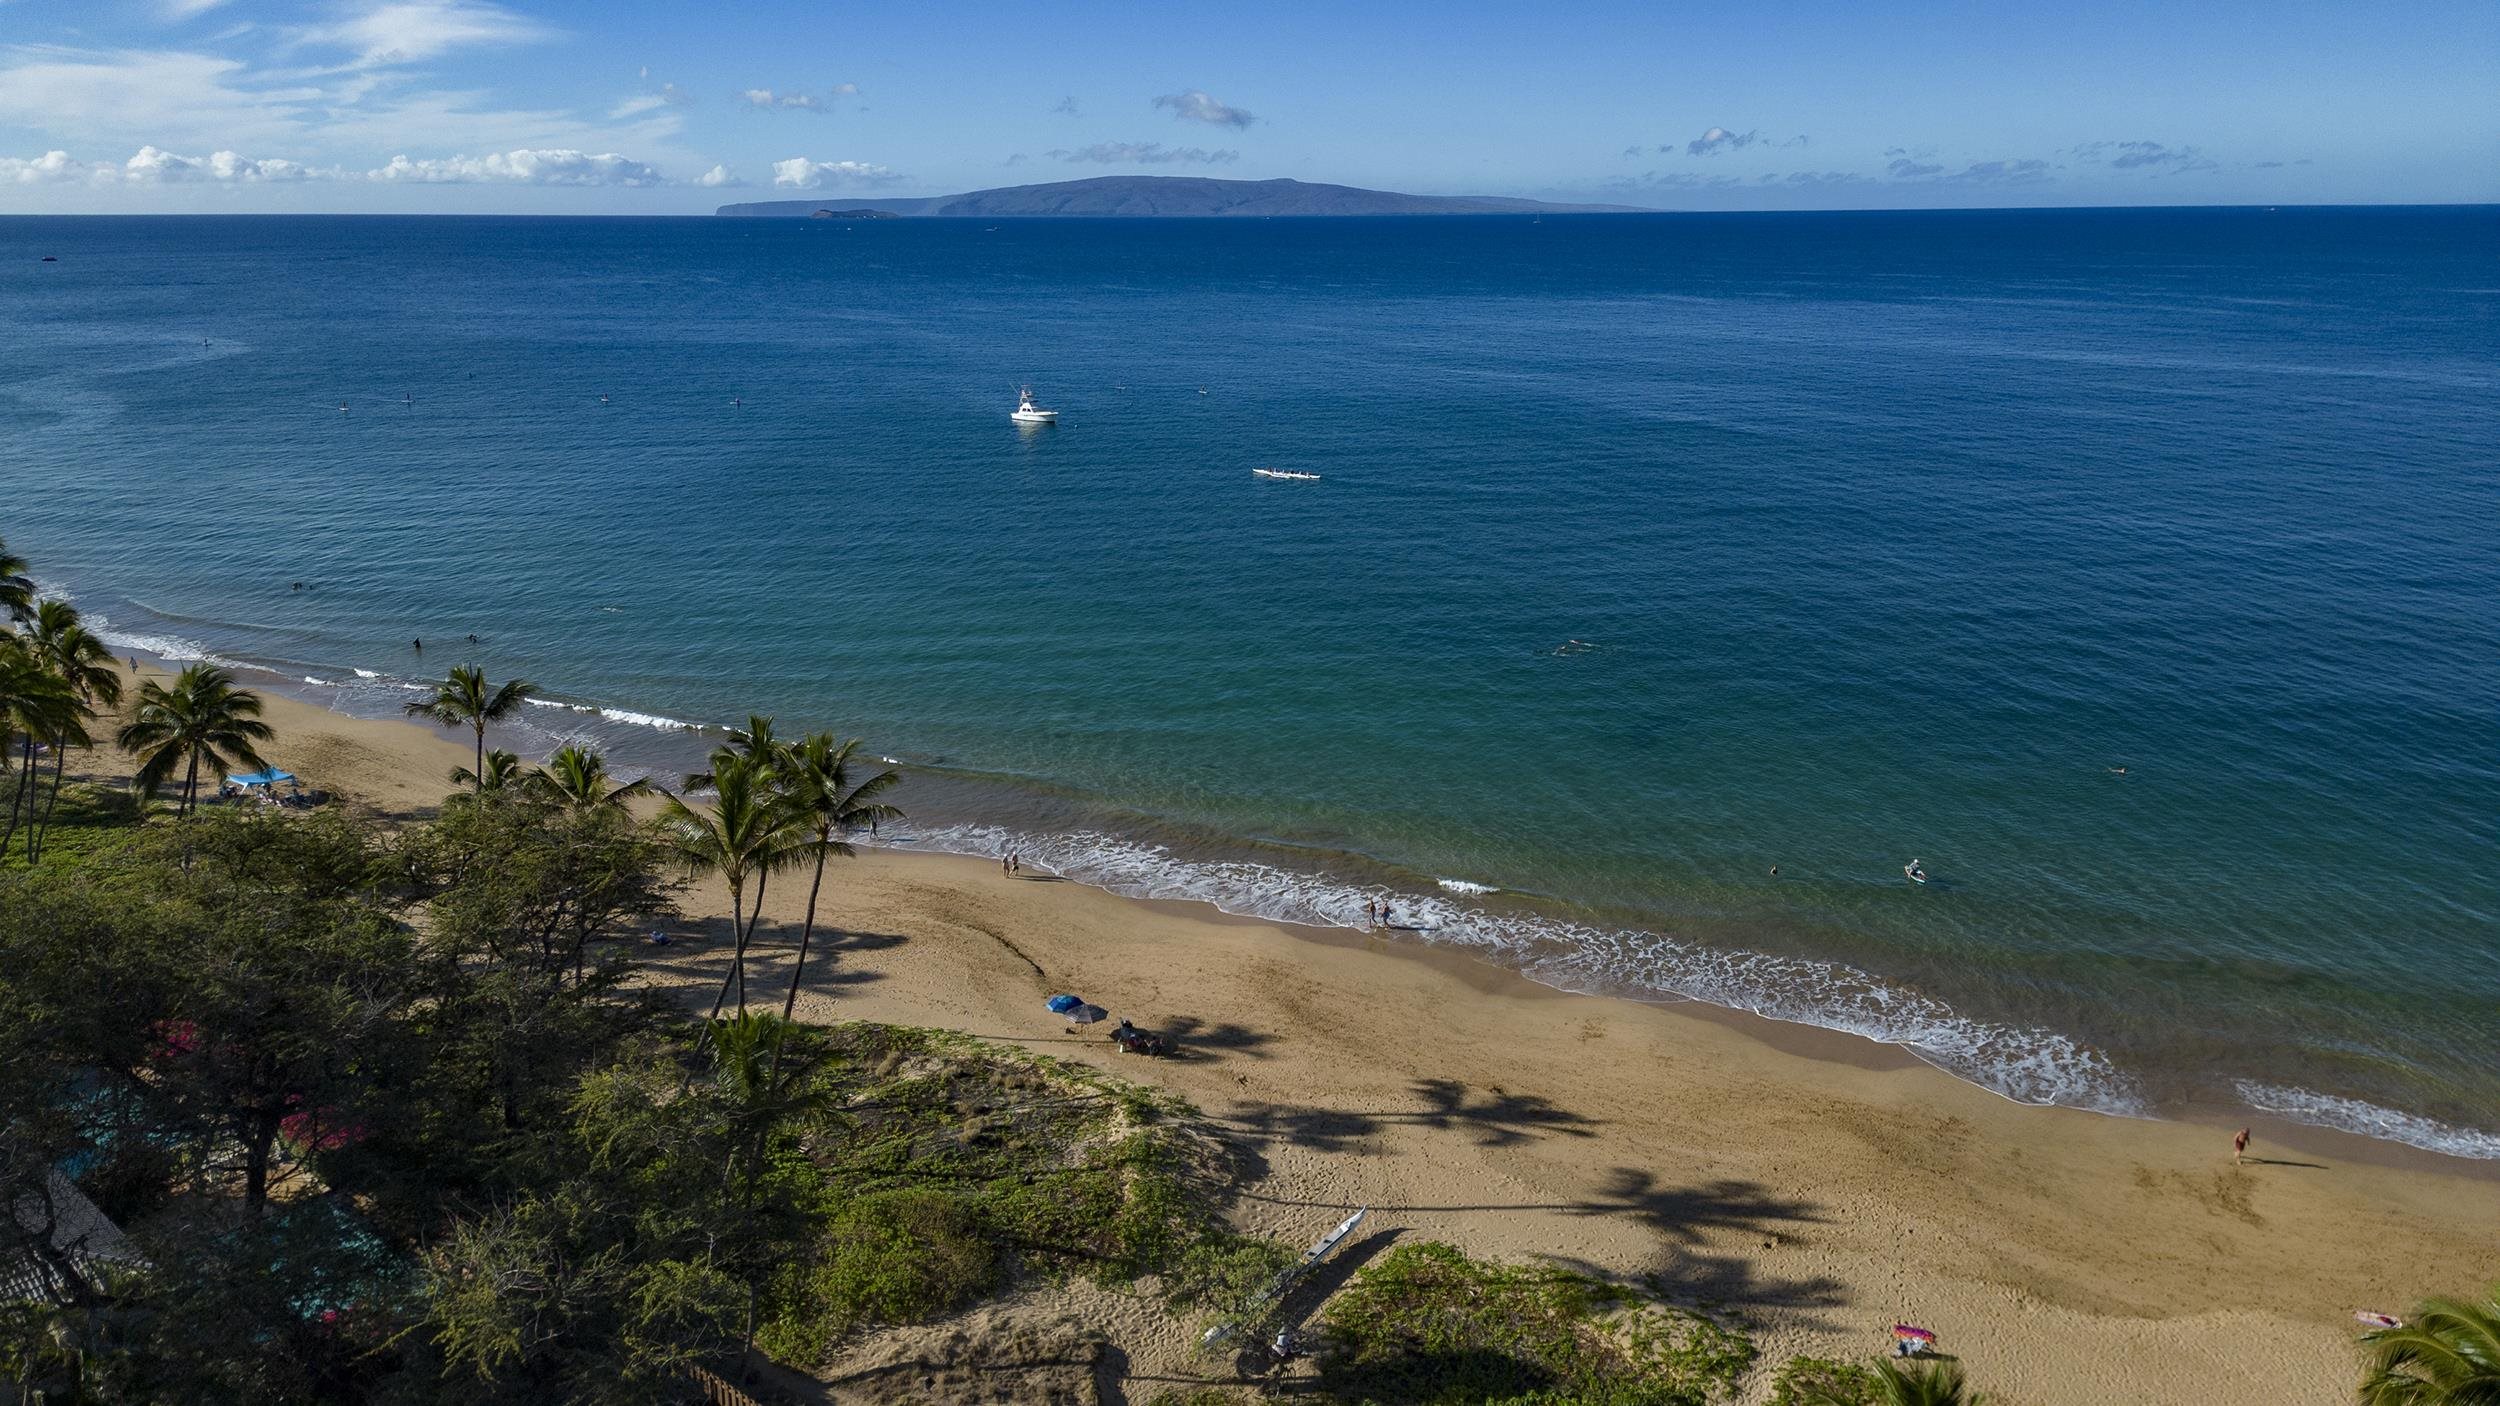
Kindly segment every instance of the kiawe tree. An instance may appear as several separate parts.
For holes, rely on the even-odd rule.
[[[409,716],[426,718],[446,727],[466,727],[473,731],[476,759],[469,778],[474,791],[484,791],[488,767],[485,734],[488,723],[508,719],[536,690],[533,684],[516,678],[490,690],[480,667],[465,665],[453,667],[431,697],[406,704],[405,711]]]

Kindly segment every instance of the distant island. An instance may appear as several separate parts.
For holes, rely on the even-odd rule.
[[[1638,207],[1562,204],[1508,197],[1415,195],[1285,179],[1245,181],[1195,177],[1113,176],[983,190],[958,195],[865,201],[848,210],[830,213],[819,201],[795,200],[738,203],[718,207],[720,216],[860,218],[883,216],[938,217],[1200,217],[1650,213]]]
[[[872,208],[860,207],[841,210],[817,208],[808,213],[808,218],[821,219],[887,219],[900,218],[895,212]]]

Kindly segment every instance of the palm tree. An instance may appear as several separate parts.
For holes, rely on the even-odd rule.
[[[1985,1406],[1986,1396],[1967,1389],[1962,1368],[1958,1362],[1944,1361],[1935,1363],[1922,1370],[1886,1359],[1877,1362],[1878,1406]]]
[[[37,770],[35,748],[42,739],[59,738],[78,728],[79,701],[69,687],[25,640],[13,634],[0,635],[0,767],[6,767],[13,745],[22,745],[21,770],[12,791],[5,826],[0,826],[0,850],[5,850],[30,797]]]
[[[860,742],[856,739],[837,741],[830,733],[816,732],[785,748],[776,767],[776,787],[813,832],[807,848],[815,854],[815,864],[800,944],[782,1014],[783,1021],[791,1020],[810,946],[827,859],[836,854],[847,856],[855,853],[842,837],[858,828],[903,818],[899,809],[875,799],[901,782],[899,773],[890,768],[854,783],[850,772]]]
[[[2359,1393],[2360,1406],[2492,1406],[2500,1401],[2500,1285],[2476,1299],[2432,1298],[2420,1304],[2407,1324],[2366,1333],[2361,1339],[2370,1357]]]
[[[551,756],[543,770],[531,779],[543,790],[561,800],[572,811],[587,813],[607,807],[622,808],[629,798],[649,792],[648,777],[612,786],[602,754],[577,745],[568,745]]]
[[[407,715],[425,717],[445,727],[468,727],[474,732],[476,760],[469,777],[475,791],[482,793],[487,769],[485,735],[487,724],[510,716],[537,690],[525,680],[511,680],[489,693],[481,667],[465,665],[452,668],[432,697],[405,705]]]
[[[712,778],[716,796],[709,810],[696,810],[674,795],[665,798],[661,820],[678,865],[691,875],[716,874],[730,886],[733,902],[733,961],[710,1014],[717,1019],[734,983],[741,1012],[745,1009],[744,959],[755,920],[744,905],[750,879],[756,884],[755,913],[760,914],[764,877],[794,861],[806,842],[804,820],[772,793],[765,765],[725,750],[714,755]]]
[[[120,729],[116,741],[141,762],[136,781],[143,794],[153,796],[179,766],[184,768],[184,790],[177,816],[194,810],[201,763],[208,763],[221,783],[236,763],[266,767],[257,747],[274,737],[274,731],[259,719],[263,703],[257,693],[237,688],[229,672],[203,662],[185,668],[170,688],[151,680],[143,686],[129,722]]]
[[[47,600],[37,606],[28,637],[30,648],[52,675],[67,687],[77,703],[67,728],[49,739],[54,749],[52,781],[40,817],[35,817],[30,803],[29,862],[37,856],[63,783],[68,747],[93,745],[83,725],[94,716],[97,705],[117,706],[122,696],[122,680],[107,646],[84,627],[75,608],[65,601]]]
[[[9,552],[4,541],[0,541],[0,611],[13,623],[22,624],[32,619],[35,607],[35,587],[29,575],[28,560]]]
[[[495,749],[484,753],[482,772],[465,767],[454,767],[448,775],[452,785],[471,785],[475,796],[500,790],[524,782],[523,765],[518,755],[502,749]]]
[[[776,737],[774,719],[767,715],[751,715],[744,729],[730,729],[727,742],[710,754],[714,765],[722,756],[736,756],[759,762],[769,762],[781,749],[782,745]],[[704,770],[686,774],[682,785],[689,791],[712,788],[714,781],[714,771],[708,768]]]

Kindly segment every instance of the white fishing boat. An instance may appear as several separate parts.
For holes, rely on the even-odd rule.
[[[1037,407],[1034,403],[1031,387],[1027,386],[1020,389],[1018,406],[1011,414],[1011,420],[1020,424],[1055,424],[1059,413],[1055,410]]]
[[[1322,477],[1319,473],[1268,468],[1254,468],[1251,472],[1256,476],[1272,480],[1293,481],[1319,481]]]

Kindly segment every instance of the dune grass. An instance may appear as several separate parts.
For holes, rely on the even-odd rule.
[[[1274,1271],[1285,1251],[1232,1233],[1220,1214],[1229,1170],[1184,1103],[1083,1068],[939,1031],[856,1023],[823,1031],[836,1054],[822,1078],[825,1110],[783,1155],[776,1174],[799,1182],[815,1228],[765,1288],[758,1342],[777,1358],[795,1363],[821,1362],[844,1336],[873,1325],[921,1322],[980,1301],[1024,1278],[1084,1274],[1119,1284],[1151,1277],[1176,1310],[1221,1305]]]
[[[1743,1334],[1633,1288],[1550,1266],[1505,1264],[1472,1259],[1449,1245],[1427,1242],[1398,1247],[1358,1273],[1325,1310],[1320,1385],[1330,1401],[1398,1406],[1698,1406],[1724,1397],[1756,1356]]]

